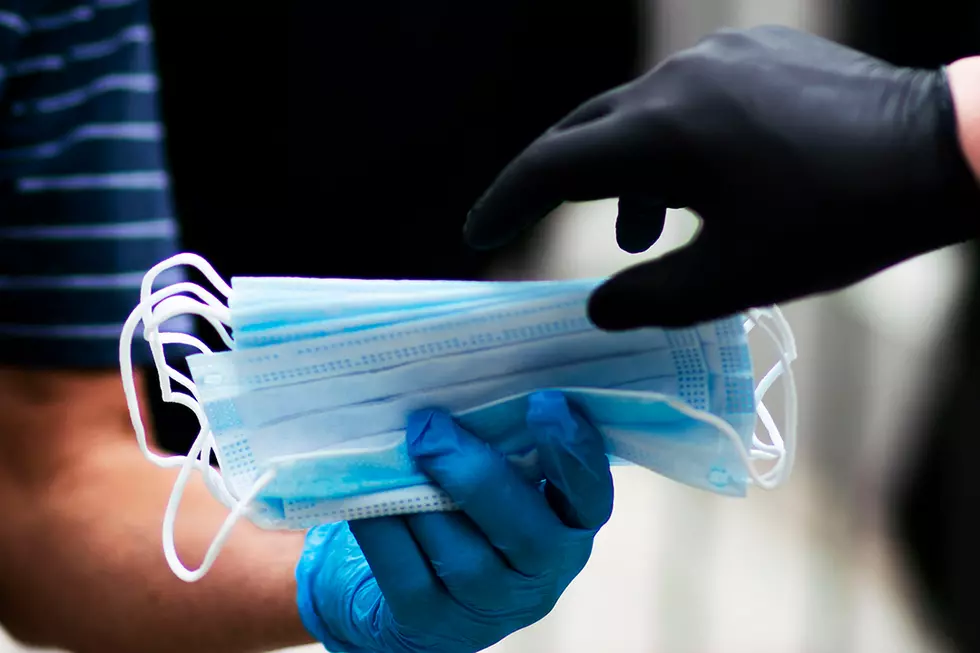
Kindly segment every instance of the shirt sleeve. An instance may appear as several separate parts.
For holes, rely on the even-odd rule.
[[[165,171],[151,30],[146,0],[66,0],[37,3],[0,0],[0,273],[0,365],[63,368],[112,367],[118,363],[118,342],[123,324],[138,301],[140,284],[147,269],[176,252],[178,236],[171,208],[168,175]],[[139,337],[132,353],[136,362],[147,362],[147,348]],[[43,12],[15,11],[30,6],[43,6]],[[176,280],[173,273],[161,279],[156,287]],[[169,324],[170,329],[188,330],[188,323]]]

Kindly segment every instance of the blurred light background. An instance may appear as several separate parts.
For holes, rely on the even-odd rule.
[[[965,254],[955,248],[914,260],[843,293],[796,303],[785,308],[799,340],[798,382],[801,395],[800,451],[795,475],[787,488],[770,493],[756,490],[745,501],[720,498],[675,484],[638,469],[616,470],[616,508],[611,522],[599,535],[592,560],[548,618],[491,649],[494,653],[937,653],[947,650],[926,628],[905,565],[887,529],[888,500],[907,458],[915,452],[924,400],[930,398],[934,374],[964,282]],[[563,278],[607,275],[684,243],[694,233],[696,218],[680,210],[671,214],[666,235],[649,253],[633,257],[618,251],[614,239],[615,201],[564,207],[540,227],[523,255],[500,260],[495,275],[502,278]],[[782,23],[834,36],[837,22],[828,4],[815,0],[649,0],[649,64],[718,27]],[[22,651],[0,634],[0,653]],[[780,274],[759,259],[754,274]],[[768,403],[779,419],[779,400]]]

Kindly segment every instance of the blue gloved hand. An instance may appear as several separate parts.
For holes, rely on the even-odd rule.
[[[541,467],[547,479],[543,486],[530,483],[504,457],[442,413],[428,410],[411,416],[407,432],[409,451],[421,468],[461,506],[461,512],[432,513],[370,519],[318,527],[309,531],[306,549],[297,569],[300,610],[308,629],[333,653],[475,653],[549,614],[561,594],[588,561],[595,532],[609,519],[613,500],[612,480],[601,437],[582,417],[572,412],[560,392],[540,392],[530,398],[527,425],[537,441]]]

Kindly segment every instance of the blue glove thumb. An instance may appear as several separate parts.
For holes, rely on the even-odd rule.
[[[571,411],[565,397],[560,391],[540,391],[529,396],[526,423],[536,439],[540,465],[546,479],[545,492],[552,509],[568,527],[597,531],[609,520],[613,504],[613,484],[603,441],[592,426],[576,411]]]

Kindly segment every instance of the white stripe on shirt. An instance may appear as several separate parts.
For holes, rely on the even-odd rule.
[[[73,46],[67,56],[59,54],[48,54],[35,56],[18,61],[11,65],[11,76],[23,76],[38,73],[62,71],[69,62],[79,62],[90,61],[113,55],[127,46],[134,44],[146,45],[152,42],[152,30],[146,25],[136,24],[119,31],[115,36],[99,41],[85,43]]]
[[[74,175],[25,177],[17,180],[17,190],[21,193],[31,193],[100,190],[162,190],[168,188],[168,176],[163,170],[153,171],[117,173],[112,173],[97,175]]]
[[[158,82],[155,75],[147,73],[138,74],[110,74],[99,78],[84,87],[72,90],[61,94],[14,103],[11,108],[13,115],[20,116],[27,112],[30,105],[39,113],[51,113],[75,107],[83,104],[94,97],[112,91],[125,91],[137,93],[155,93],[158,88]]]
[[[43,339],[118,339],[121,334],[123,325],[119,323],[75,325],[38,325],[6,324],[0,323],[0,337],[9,337]],[[193,318],[189,315],[178,315],[164,323],[167,331],[174,331],[188,333],[193,333]],[[139,324],[134,333],[134,342],[142,336],[143,325]]]
[[[174,220],[170,218],[159,218],[161,219],[133,222],[68,225],[38,225],[14,227],[0,227],[0,240],[39,240],[43,241],[62,240],[100,240],[168,239],[175,237],[177,232]]]
[[[21,35],[27,35],[30,31],[30,26],[24,18],[14,12],[0,10],[0,25],[9,29]]]
[[[32,22],[33,28],[39,31],[50,31],[60,29],[72,25],[92,20],[95,12],[93,8],[87,5],[81,5],[72,9],[54,14],[44,15],[36,17]]]
[[[120,290],[141,288],[145,272],[135,272],[104,274],[50,275],[19,276],[9,275],[0,275],[0,290],[22,291],[27,290]],[[163,287],[184,278],[182,270],[174,268],[163,272],[157,277],[154,288]]]
[[[76,61],[87,61],[111,55],[118,51],[123,47],[132,43],[147,44],[152,42],[152,30],[146,25],[137,24],[124,28],[114,36],[104,40],[77,45],[71,48],[70,58]]]
[[[51,31],[68,27],[80,23],[91,21],[94,17],[95,9],[89,5],[83,4],[72,9],[61,12],[36,17],[32,22],[33,28],[39,31]],[[112,9],[130,5],[144,0],[98,0],[95,5],[100,9]]]
[[[62,56],[56,55],[43,55],[17,61],[10,65],[10,76],[21,76],[41,72],[48,72],[62,70],[65,66],[65,62]]]
[[[0,163],[15,160],[35,160],[53,158],[61,155],[75,145],[86,141],[103,140],[157,142],[162,139],[163,128],[159,122],[129,122],[127,123],[94,123],[80,126],[61,138],[57,140],[30,146],[0,151]]]

